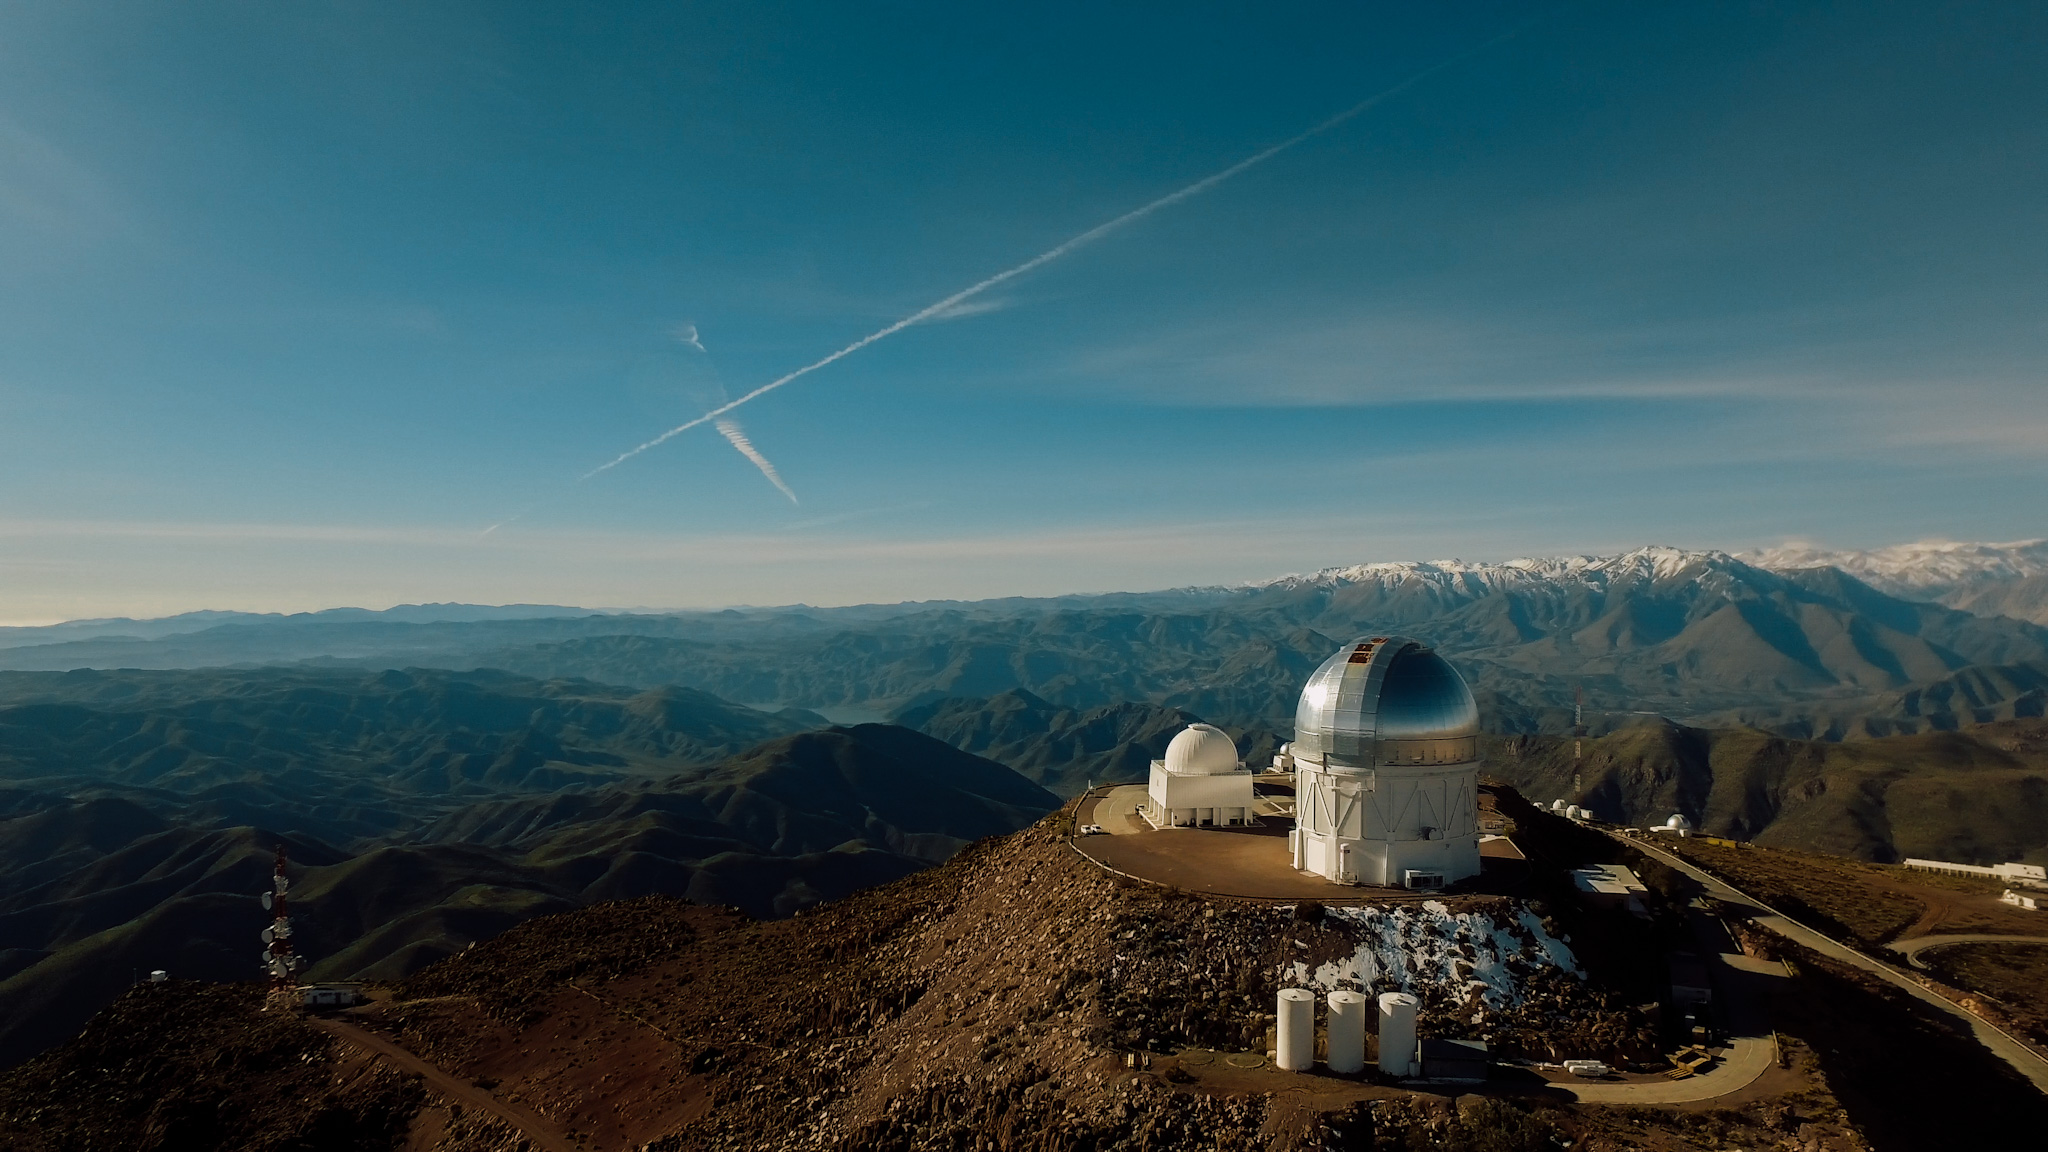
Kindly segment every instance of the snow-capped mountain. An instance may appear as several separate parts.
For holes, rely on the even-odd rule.
[[[1577,583],[1601,590],[1619,583],[1662,582],[1689,575],[1696,579],[1730,575],[1760,576],[1754,566],[1721,551],[1650,546],[1613,556],[1527,557],[1496,563],[1447,560],[1372,563],[1326,569],[1249,583],[1246,588],[1337,587],[1374,584],[1387,588],[1414,583],[1471,593],[1545,583]]]
[[[1291,575],[1239,585],[1240,591],[1325,589],[1421,592],[1447,604],[1506,590],[1555,592],[1577,588],[1603,592],[1627,587],[1696,585],[1700,591],[1728,595],[1739,585],[1756,594],[1769,594],[1792,573],[1832,567],[1893,597],[1938,603],[1984,616],[2007,616],[2048,625],[2048,540],[1977,544],[1932,540],[1865,551],[1789,546],[1743,553],[1651,546],[1612,556],[1529,557],[1494,563],[1447,560],[1369,563]]]
[[[1928,540],[1870,550],[1835,550],[1797,545],[1754,551],[1738,557],[1752,565],[1779,571],[1820,567],[1834,567],[1891,594],[1927,600],[1957,590],[2048,575],[2048,538],[2004,543],[1980,543]]]

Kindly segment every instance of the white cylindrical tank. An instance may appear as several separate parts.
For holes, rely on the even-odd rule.
[[[1326,1064],[1333,1073],[1355,1073],[1363,1070],[1365,1063],[1365,1047],[1367,1003],[1364,995],[1356,991],[1340,990],[1328,995],[1327,1048]]]
[[[1417,1015],[1420,1001],[1414,996],[1406,993],[1385,993],[1378,997],[1379,1019],[1379,1068],[1386,1075],[1405,1077],[1411,1075],[1417,1044]]]
[[[1285,988],[1278,992],[1276,1063],[1279,1068],[1290,1071],[1308,1071],[1313,1067],[1315,1043],[1315,997],[1310,991],[1298,988]]]

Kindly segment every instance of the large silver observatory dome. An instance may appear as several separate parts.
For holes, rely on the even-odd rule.
[[[1477,759],[1478,709],[1471,691],[1457,671],[1427,645],[1408,637],[1362,638],[1344,646],[1311,675],[1299,698],[1293,745],[1294,755],[1316,757],[1332,768],[1466,763]]]

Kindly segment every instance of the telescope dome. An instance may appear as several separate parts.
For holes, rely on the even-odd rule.
[[[1464,763],[1477,759],[1478,709],[1469,687],[1451,665],[1424,643],[1407,637],[1376,637],[1359,639],[1343,647],[1312,674],[1300,695],[1294,735],[1295,755],[1320,755],[1328,766],[1364,768],[1385,765]]]
[[[1240,764],[1237,749],[1231,738],[1220,729],[1205,723],[1196,723],[1174,736],[1166,749],[1164,760],[1167,771],[1182,775],[1217,775],[1238,771]]]

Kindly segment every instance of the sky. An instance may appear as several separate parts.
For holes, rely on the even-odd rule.
[[[958,4],[132,3],[0,3],[0,622],[446,601],[672,607],[981,597],[1209,584],[1368,561],[1619,551],[1648,542],[1736,550],[1794,539],[1865,548],[1927,537],[2010,540],[2048,533],[2048,9],[2014,4]],[[1188,196],[592,475],[639,444],[1386,92],[1361,113]]]

